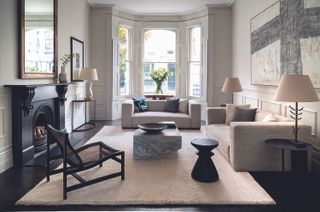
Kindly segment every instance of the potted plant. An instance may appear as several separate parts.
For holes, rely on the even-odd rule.
[[[70,62],[73,57],[73,55],[71,54],[64,54],[64,56],[60,59],[62,62],[61,71],[59,75],[59,83],[66,83],[67,81],[67,75],[65,71],[65,69],[66,65]]]
[[[163,94],[162,87],[163,82],[167,80],[167,79],[173,75],[173,74],[170,70],[163,68],[159,68],[152,70],[149,74],[149,75],[154,82],[155,80],[156,86],[155,94]]]

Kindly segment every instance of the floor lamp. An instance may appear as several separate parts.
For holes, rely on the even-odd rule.
[[[316,93],[312,83],[308,75],[286,75],[281,78],[280,83],[275,95],[274,100],[276,101],[291,102],[295,102],[295,107],[289,106],[290,110],[290,117],[295,120],[295,125],[292,129],[292,134],[294,135],[294,139],[293,144],[297,146],[304,146],[304,144],[298,141],[298,120],[301,120],[302,113],[303,107],[299,108],[298,102],[311,102],[320,101]]]
[[[233,93],[236,92],[241,92],[243,91],[239,78],[226,78],[223,86],[221,91],[224,93],[231,93],[232,95],[232,105],[233,103]]]

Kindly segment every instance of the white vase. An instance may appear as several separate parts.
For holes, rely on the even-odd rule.
[[[60,83],[67,83],[67,75],[65,71],[65,66],[61,66],[61,72],[59,74],[59,78],[58,76],[59,82]]]

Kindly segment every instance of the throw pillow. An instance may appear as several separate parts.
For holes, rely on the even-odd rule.
[[[238,122],[249,121],[253,121],[255,120],[255,116],[256,114],[257,108],[251,109],[245,109],[237,108],[236,107],[235,112],[233,119],[232,118],[231,122]]]
[[[178,112],[188,114],[188,108],[189,100],[187,99],[180,99],[179,103]]]
[[[226,118],[225,123],[229,125],[234,116],[236,111],[235,112],[236,108],[246,109],[249,109],[250,108],[250,104],[237,105],[233,104],[227,104],[226,107]]]
[[[148,106],[145,98],[135,99],[134,97],[133,100],[135,112],[142,112],[149,111],[149,107]]]
[[[278,116],[277,118],[273,113],[269,114],[261,121],[264,122],[278,122],[279,120]]]
[[[170,98],[166,100],[164,111],[168,112],[172,112],[174,113],[178,112],[179,102],[180,98]]]

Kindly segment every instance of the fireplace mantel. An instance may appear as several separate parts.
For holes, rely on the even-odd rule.
[[[65,103],[66,99],[65,97],[69,83],[54,83],[50,84],[35,84],[13,85],[5,85],[5,87],[11,88],[12,92],[12,135],[13,157],[15,166],[26,165],[30,160],[34,159],[33,133],[34,127],[34,118],[42,107],[50,108],[54,117],[53,123],[46,123],[53,125],[56,129],[65,130]]]

